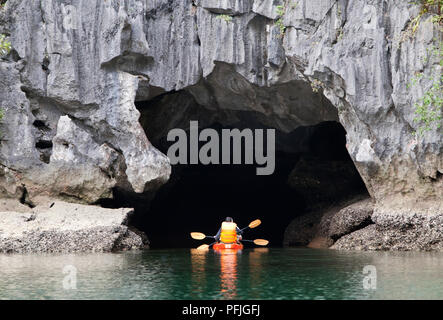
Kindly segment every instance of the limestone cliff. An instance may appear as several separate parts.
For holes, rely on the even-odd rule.
[[[443,156],[442,129],[434,128],[417,137],[412,134],[421,124],[415,121],[414,104],[432,84],[430,75],[441,74],[440,59],[429,54],[428,49],[440,45],[442,38],[439,24],[432,22],[431,14],[424,14],[414,33],[410,33],[412,20],[419,14],[420,6],[407,1],[373,0],[153,0],[101,1],[9,0],[0,11],[0,32],[9,35],[13,50],[0,60],[0,107],[4,113],[0,154],[0,188],[3,197],[21,198],[35,204],[41,195],[87,203],[110,197],[115,186],[138,194],[154,190],[169,179],[170,169],[169,159],[150,143],[139,121],[140,112],[134,106],[134,100],[151,100],[160,94],[183,90],[210,114],[216,114],[226,122],[233,121],[240,111],[253,112],[258,122],[288,132],[298,127],[331,120],[340,121],[347,133],[347,149],[375,203],[374,216],[413,214],[443,214]],[[425,75],[415,87],[407,86],[420,71]]]

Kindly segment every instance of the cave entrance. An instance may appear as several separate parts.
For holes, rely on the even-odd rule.
[[[293,219],[314,209],[328,206],[357,194],[366,192],[365,186],[356,169],[346,149],[346,132],[339,122],[333,120],[319,121],[314,125],[298,125],[292,130],[288,130],[288,124],[279,120],[271,122],[259,112],[243,110],[228,110],[204,107],[198,103],[191,92],[186,90],[164,94],[159,90],[147,100],[139,98],[135,105],[141,114],[140,121],[151,143],[166,155],[171,143],[166,138],[170,129],[175,128],[189,129],[189,120],[199,121],[199,129],[211,128],[219,131],[226,128],[276,129],[275,171],[272,175],[262,176],[256,174],[257,165],[197,165],[183,164],[173,165],[170,180],[158,190],[152,199],[140,201],[132,201],[131,206],[135,207],[135,214],[129,223],[148,234],[152,248],[195,247],[201,243],[190,238],[189,232],[197,231],[214,236],[226,216],[233,217],[239,227],[246,227],[253,219],[262,219],[262,225],[256,229],[250,230],[244,235],[245,239],[266,238],[274,246],[282,246],[285,229]],[[294,92],[289,88],[282,87],[281,92]],[[318,99],[325,99],[319,95]]]

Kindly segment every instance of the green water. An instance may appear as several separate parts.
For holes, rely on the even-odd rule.
[[[36,255],[0,255],[0,299],[443,299],[443,278],[441,272],[443,265],[443,253],[341,252],[330,250],[296,249],[246,249],[239,253],[220,254],[210,251],[203,253],[193,250],[155,250],[110,254]],[[366,265],[375,266],[376,280],[373,273],[364,275],[363,270]],[[364,284],[365,276],[369,276],[376,288]]]

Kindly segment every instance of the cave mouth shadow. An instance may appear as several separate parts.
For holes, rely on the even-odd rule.
[[[136,227],[146,232],[153,247],[195,247],[203,243],[210,243],[211,238],[201,243],[191,239],[189,233],[195,231],[202,232],[208,235],[215,235],[222,222],[228,216],[232,217],[240,228],[246,227],[252,220],[261,219],[262,225],[245,233],[244,239],[266,238],[273,244],[281,243],[284,230],[294,215],[288,211],[288,207],[295,211],[304,209],[303,199],[285,183],[292,166],[298,159],[298,155],[277,154],[275,174],[268,176],[256,176],[256,166],[236,165],[177,165],[173,167],[171,180],[159,190],[149,209],[144,209],[146,214],[136,214],[131,222]]]
[[[345,147],[346,140],[344,128],[338,122],[328,121],[314,126],[300,127],[289,133],[276,132],[275,172],[270,176],[256,176],[256,165],[173,165],[170,180],[158,190],[151,201],[131,200],[129,205],[135,208],[135,213],[130,220],[130,224],[148,235],[152,248],[192,248],[204,243],[211,243],[211,238],[204,241],[192,240],[189,233],[195,231],[202,232],[208,235],[215,235],[226,216],[233,217],[240,228],[245,227],[254,219],[262,219],[262,225],[245,233],[243,238],[250,239],[263,238],[269,240],[271,246],[282,246],[285,229],[294,218],[308,212],[315,207],[331,205],[355,194],[364,193],[366,189]],[[166,155],[169,144],[164,137],[154,145]],[[128,198],[115,191],[115,198],[119,205],[128,205]],[[210,127],[219,130],[230,127],[214,124]],[[343,175],[347,176],[343,185],[340,179]]]

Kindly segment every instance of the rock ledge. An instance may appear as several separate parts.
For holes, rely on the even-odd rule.
[[[56,201],[48,206],[37,207],[26,212],[4,211],[0,213],[0,252],[7,253],[57,253],[80,252],[109,252],[117,250],[139,249],[147,246],[139,232],[130,230],[127,224],[128,217],[133,213],[133,209],[126,208],[116,209],[109,209],[93,206],[89,206]]]

